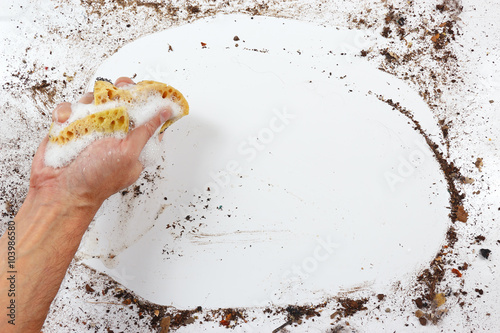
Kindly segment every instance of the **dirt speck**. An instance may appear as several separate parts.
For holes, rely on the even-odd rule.
[[[491,253],[491,250],[487,249],[480,249],[480,253],[483,258],[488,259]]]
[[[467,213],[462,205],[461,205],[457,207],[456,216],[458,221],[466,223],[468,219],[468,213]]]
[[[478,169],[481,173],[482,171],[482,167],[484,166],[483,161],[483,159],[478,157],[476,161],[475,160],[475,165]]]

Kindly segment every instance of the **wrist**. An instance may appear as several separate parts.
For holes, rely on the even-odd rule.
[[[37,209],[58,211],[60,215],[77,218],[81,216],[90,214],[94,215],[100,207],[103,201],[96,197],[79,195],[66,191],[61,190],[62,186],[56,185],[52,187],[38,187],[30,186],[29,190],[18,215],[24,211],[31,212]]]
[[[15,255],[16,284],[19,291],[15,297],[18,319],[16,323],[17,331],[30,332],[39,332],[42,326],[52,301],[56,295],[68,267],[80,243],[81,239],[100,205],[90,204],[85,201],[79,201],[45,187],[43,188],[31,188],[22,206],[14,219]],[[0,241],[0,251],[7,249],[8,238],[2,237]],[[8,283],[4,278],[4,283],[0,282],[0,290],[5,298]],[[7,267],[5,259],[2,266]],[[6,254],[1,258],[7,258]]]
[[[18,228],[20,238],[26,244],[35,245],[42,242],[49,237],[82,237],[100,206],[96,201],[95,203],[85,200],[79,200],[73,197],[48,188],[38,189],[30,188],[25,200],[15,218],[16,224]]]

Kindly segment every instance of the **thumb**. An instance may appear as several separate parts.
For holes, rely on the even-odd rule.
[[[39,146],[34,156],[32,164],[32,173],[33,171],[34,170],[41,170],[45,165],[44,158],[45,154],[45,150],[49,139],[48,134],[43,140]]]
[[[148,141],[151,137],[161,125],[171,117],[171,109],[162,109],[161,111],[146,123],[136,128],[128,135],[127,140],[131,146],[131,150],[139,155],[142,150]]]

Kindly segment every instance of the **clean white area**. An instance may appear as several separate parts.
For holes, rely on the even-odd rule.
[[[427,264],[442,243],[448,220],[448,196],[443,176],[425,141],[401,114],[376,98],[375,93],[399,101],[414,113],[427,132],[438,133],[433,117],[418,95],[395,78],[380,71],[356,56],[363,47],[362,32],[321,27],[301,22],[264,17],[220,16],[145,37],[127,45],[103,63],[95,75],[115,79],[120,76],[137,74],[136,80],[151,79],[165,82],[179,89],[189,101],[192,113],[165,132],[161,177],[140,187],[148,193],[136,198],[131,194],[114,196],[105,204],[77,255],[87,264],[109,275],[150,301],[180,307],[202,306],[208,308],[253,306],[269,304],[308,303],[360,286],[382,292],[393,282],[413,274]]]

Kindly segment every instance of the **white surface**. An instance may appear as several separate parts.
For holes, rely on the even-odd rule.
[[[85,263],[107,274],[150,301],[182,308],[197,306],[213,308],[314,302],[358,286],[383,293],[393,282],[414,274],[425,266],[442,244],[448,218],[448,196],[443,176],[425,141],[399,112],[378,100],[374,94],[381,94],[398,102],[413,112],[426,131],[439,143],[436,121],[417,93],[395,78],[380,71],[363,59],[355,57],[366,43],[358,32],[281,19],[240,16],[219,16],[145,37],[127,45],[102,64],[95,75],[114,79],[124,74],[137,74],[137,80],[152,79],[165,82],[179,89],[189,101],[192,113],[166,132],[162,178],[155,179],[149,194],[135,198],[118,194],[108,201],[88,233],[78,255]],[[165,227],[176,223],[176,229]],[[236,34],[241,41],[232,41]]]
[[[0,184],[7,194],[0,202],[21,203],[26,192],[32,155],[48,130],[51,112],[57,103],[65,101],[72,102],[79,99],[96,68],[107,58],[126,43],[146,34],[194,22],[199,17],[219,13],[251,13],[257,7],[262,15],[287,17],[328,26],[357,27],[359,18],[366,20],[367,34],[378,36],[386,24],[384,19],[392,5],[396,13],[408,19],[404,29],[411,33],[402,40],[395,32],[397,25],[391,22],[392,38],[372,41],[363,49],[372,50],[366,59],[374,66],[379,66],[402,78],[408,75],[413,89],[422,93],[429,92],[428,102],[435,106],[431,111],[438,118],[450,123],[448,158],[461,170],[462,174],[475,180],[473,184],[456,184],[466,196],[464,205],[469,214],[469,222],[455,224],[459,240],[452,254],[448,255],[445,278],[437,290],[452,293],[445,305],[448,312],[439,324],[422,327],[414,315],[416,307],[412,299],[422,296],[421,285],[411,278],[398,281],[381,303],[370,289],[348,294],[352,298],[369,297],[367,309],[337,323],[329,317],[341,306],[333,298],[318,317],[303,320],[301,325],[287,327],[288,332],[328,332],[340,325],[348,332],[496,332],[500,322],[498,309],[499,287],[499,228],[500,158],[499,151],[500,105],[499,101],[500,73],[498,58],[500,46],[500,3],[494,0],[476,1],[462,0],[463,12],[456,15],[436,10],[436,1],[428,0],[375,2],[366,0],[348,2],[341,0],[318,1],[298,0],[292,2],[270,1],[263,6],[252,0],[237,2],[193,0],[188,3],[201,7],[201,14],[188,15],[185,1],[172,1],[179,9],[175,18],[148,6],[117,6],[109,1],[93,6],[104,14],[99,16],[88,2],[73,0],[66,2],[33,0],[5,4],[11,12],[0,16],[1,58],[0,74],[2,78],[0,136]],[[139,307],[119,305],[112,291],[105,294],[86,292],[85,284],[91,284],[96,291],[108,287],[108,277],[96,273],[82,265],[75,264],[70,267],[52,307],[43,331],[47,333],[72,332],[158,332],[150,326],[151,316],[138,317]],[[286,322],[286,314],[264,314],[261,308],[246,308],[249,324],[237,323],[234,332],[269,332]],[[442,50],[434,50],[430,36],[425,31],[441,30],[439,25],[449,20],[456,21],[456,39]],[[228,332],[219,323],[222,317],[207,310],[202,315],[213,319],[202,325],[194,324],[180,328],[177,332]],[[43,95],[30,95],[29,88],[45,79],[58,81],[51,85],[56,94],[53,100],[47,102]],[[380,52],[387,48],[401,57],[417,53],[415,61],[387,62]],[[464,261],[470,266],[460,279],[450,271]],[[449,50],[458,58],[445,64],[438,59]],[[492,254],[487,261],[478,254],[480,248],[491,248]],[[473,164],[479,156],[484,159],[484,166],[480,172]],[[478,245],[474,238],[479,234],[487,239]],[[11,217],[2,215],[0,219],[4,227]],[[70,82],[65,80],[64,73],[77,76]],[[124,69],[118,75],[134,75]],[[483,296],[475,292],[477,288],[484,290]],[[173,126],[172,131],[178,131],[181,127]],[[298,266],[304,258],[295,261]]]

